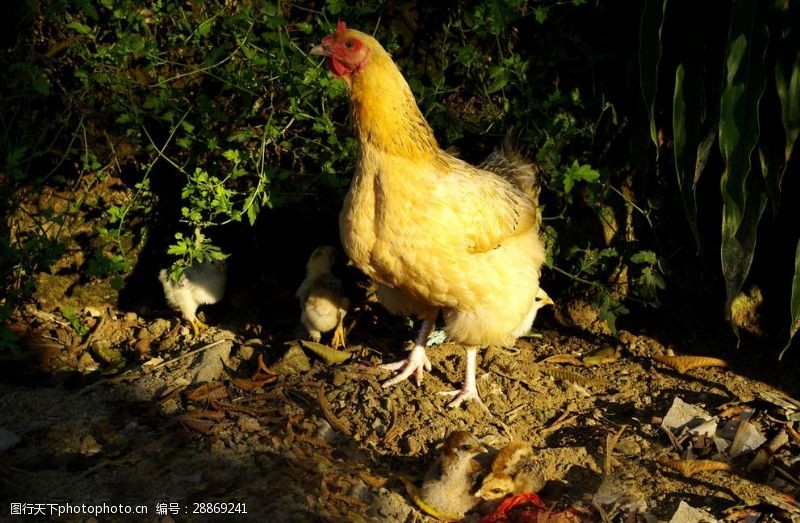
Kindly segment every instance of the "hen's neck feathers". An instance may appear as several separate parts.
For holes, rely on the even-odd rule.
[[[388,54],[376,41],[370,48],[371,54],[368,64],[352,78],[350,93],[350,105],[357,135],[362,147],[374,147],[388,153],[400,156],[436,158],[441,152],[432,130],[422,114],[407,83],[401,73]]]

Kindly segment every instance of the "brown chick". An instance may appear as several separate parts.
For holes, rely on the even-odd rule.
[[[498,452],[491,465],[491,472],[483,478],[480,487],[475,493],[475,497],[487,500],[498,500],[509,494],[516,494],[526,492],[536,492],[544,486],[544,479],[532,466],[533,451],[529,444],[519,441],[512,441]]]
[[[184,319],[189,322],[195,335],[208,327],[196,317],[196,311],[200,305],[217,303],[224,296],[227,279],[227,266],[224,260],[204,262],[185,269],[177,280],[172,279],[167,269],[162,269],[159,273],[159,279],[164,290],[166,300],[171,307],[180,310]]]
[[[465,431],[456,431],[449,434],[443,443],[439,456],[427,472],[420,490],[420,494],[423,500],[441,514],[453,519],[461,519],[463,515],[477,504],[478,500],[473,494],[476,477],[480,471],[481,465],[473,458],[480,454],[486,452],[486,448],[470,433]]]
[[[539,306],[535,299],[539,285],[539,273],[545,258],[535,202],[512,183],[498,175],[472,166],[442,151],[402,75],[382,46],[373,38],[340,22],[335,33],[326,37],[311,53],[327,57],[331,73],[346,82],[350,95],[350,107],[360,147],[355,172],[340,215],[340,235],[344,249],[355,264],[375,281],[396,291],[396,295],[413,304],[414,313],[423,320],[417,341],[408,358],[389,367],[400,372],[384,384],[385,388],[413,375],[419,380],[430,364],[424,345],[440,309],[448,338],[465,346],[467,361],[464,383],[449,405],[454,407],[469,399],[482,404],[475,383],[476,354],[479,348],[491,345],[510,345],[520,336],[528,333]]]
[[[331,345],[335,348],[344,347],[346,343],[343,321],[349,307],[349,300],[344,294],[342,282],[330,272],[335,261],[335,249],[331,246],[319,246],[312,252],[307,263],[305,278],[296,292],[301,308],[301,321],[313,341],[319,342],[322,334],[334,330]]]

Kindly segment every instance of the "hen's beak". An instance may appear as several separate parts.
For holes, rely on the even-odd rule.
[[[328,57],[332,55],[330,48],[324,44],[318,44],[313,47],[310,51],[311,56],[312,55]]]

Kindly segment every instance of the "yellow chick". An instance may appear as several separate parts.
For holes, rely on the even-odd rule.
[[[491,472],[483,479],[479,489],[475,493],[475,497],[485,500],[498,500],[509,494],[516,494],[526,492],[535,492],[541,489],[544,484],[544,479],[532,466],[531,460],[533,452],[529,444],[518,441],[512,441],[507,446],[500,450],[492,463]]]
[[[159,279],[163,287],[166,300],[171,307],[180,311],[184,319],[189,322],[195,335],[208,327],[196,317],[196,311],[200,305],[213,304],[221,300],[225,292],[227,277],[227,265],[224,260],[204,262],[194,266],[186,268],[177,280],[171,279],[168,269],[162,269],[159,273]]]
[[[535,296],[535,300],[534,307],[535,311],[533,316],[534,320],[540,309],[548,305],[553,306],[555,305],[554,301],[550,297],[540,285]]]
[[[423,501],[440,513],[450,518],[459,519],[468,511],[476,505],[478,500],[472,493],[476,478],[481,468],[480,464],[474,458],[478,455],[486,452],[486,448],[471,433],[464,431],[455,431],[448,435],[442,446],[440,454],[426,474],[420,492]]]
[[[296,292],[301,308],[301,321],[313,341],[319,342],[322,334],[334,330],[331,345],[335,348],[344,347],[346,342],[343,321],[349,307],[349,299],[344,295],[342,283],[331,271],[335,258],[335,249],[331,246],[324,245],[316,248],[311,254],[307,263],[305,278]]]

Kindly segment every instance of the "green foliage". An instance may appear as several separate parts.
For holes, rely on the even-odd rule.
[[[685,45],[672,50],[677,57],[674,74],[674,95],[672,101],[672,127],[674,139],[675,165],[681,196],[693,233],[700,245],[696,188],[716,136],[725,169],[720,173],[721,221],[721,269],[726,283],[727,313],[749,274],[756,249],[758,227],[767,205],[771,199],[773,215],[777,215],[781,198],[783,176],[795,149],[800,128],[800,34],[790,21],[797,19],[797,6],[780,2],[773,5],[756,0],[734,0],[723,17],[716,9],[710,11],[700,4],[691,7],[666,0],[664,4],[667,10],[674,10],[670,19],[688,39]],[[661,30],[644,21],[649,17],[642,15],[640,55],[659,56],[661,49]],[[641,67],[640,74],[644,104],[652,106],[656,95],[647,88],[656,84],[656,67]],[[727,21],[727,35],[724,47],[712,40],[714,32],[707,30],[720,20]],[[656,126],[656,116],[650,110],[649,121],[651,130]]]
[[[605,46],[607,34],[595,21],[605,8],[584,1],[458,0],[447,9],[419,2],[387,3],[328,0],[309,5],[287,2],[138,2],[134,0],[72,0],[60,2],[31,2],[19,24],[18,39],[0,59],[7,82],[0,89],[3,172],[0,188],[15,198],[3,224],[24,220],[25,237],[2,230],[4,287],[17,285],[19,294],[2,302],[6,317],[30,291],[31,275],[48,268],[62,246],[62,229],[71,214],[67,206],[39,216],[40,224],[29,224],[21,204],[50,184],[67,194],[81,183],[98,183],[111,177],[124,179],[131,190],[122,201],[105,202],[82,273],[89,277],[113,277],[119,286],[146,238],[156,208],[174,208],[180,223],[167,252],[177,260],[172,276],[191,264],[227,256],[214,242],[215,229],[232,222],[256,223],[265,208],[302,203],[311,194],[342,198],[354,164],[356,145],[346,117],[344,84],[330,76],[323,62],[306,52],[341,19],[376,35],[393,55],[443,145],[465,145],[473,162],[499,142],[509,127],[520,128],[523,150],[533,151],[542,176],[546,236],[552,247],[549,264],[570,282],[587,288],[612,328],[629,297],[654,306],[664,277],[655,249],[636,240],[636,231],[652,229],[650,214],[658,203],[634,197],[627,185],[626,165],[608,165],[603,134],[624,124],[614,104],[604,97],[604,86],[593,83],[601,64],[616,59]],[[75,190],[71,210],[96,205]],[[164,186],[176,187],[181,201],[168,201]]]
[[[86,325],[83,324],[75,311],[71,306],[67,306],[62,313],[64,317],[70,324],[75,332],[79,337],[83,337],[88,333],[89,329]]]

